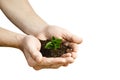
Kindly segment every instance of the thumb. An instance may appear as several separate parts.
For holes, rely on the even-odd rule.
[[[47,36],[46,38],[45,33],[42,34],[41,32],[40,34],[36,36],[39,40],[47,40]]]
[[[69,33],[68,33],[64,35],[63,38],[68,41],[79,44],[82,42],[82,38],[79,37],[73,34]]]
[[[35,51],[31,53],[31,57],[38,63],[40,63],[42,60],[42,55],[39,51]]]

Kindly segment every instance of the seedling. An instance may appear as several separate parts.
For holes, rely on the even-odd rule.
[[[56,49],[60,48],[61,42],[62,44],[62,39],[56,38],[53,36],[51,40],[52,41],[47,42],[45,46],[46,49],[51,49],[58,50]]]
[[[42,53],[42,56],[47,57],[60,57],[64,54],[67,53],[67,50],[72,48],[68,47],[70,46],[65,46],[63,42],[62,43],[62,39],[56,38],[54,36],[50,39],[52,40],[40,40],[41,46],[40,52]]]

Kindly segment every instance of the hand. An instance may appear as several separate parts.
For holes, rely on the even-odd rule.
[[[58,68],[65,65],[69,63],[72,63],[73,61],[74,60],[70,57],[64,58],[65,57],[57,58],[50,58],[42,57],[42,54],[39,52],[41,47],[41,44],[38,39],[30,35],[26,36],[22,39],[21,43],[22,42],[20,46],[20,48],[23,52],[28,63],[28,65],[32,67],[36,70],[47,68]]]
[[[41,45],[39,41],[39,40],[34,37],[30,35],[29,35],[27,36],[26,36],[23,38],[21,42],[22,42],[20,46],[20,48],[23,52],[26,59],[28,63],[28,65],[32,67],[38,63],[41,62],[42,58],[42,56],[40,52],[39,52]]]
[[[38,32],[37,38],[41,39],[39,40],[45,40],[53,38],[52,37],[52,36],[62,39],[65,43],[66,45],[71,47],[72,48],[72,52],[67,52],[69,53],[62,55],[65,57],[66,55],[66,58],[69,54],[74,60],[76,57],[77,48],[79,48],[76,46],[82,42],[82,39],[78,37],[75,35],[74,35],[65,29],[61,28],[62,27],[52,26],[48,26],[46,27],[39,33]]]

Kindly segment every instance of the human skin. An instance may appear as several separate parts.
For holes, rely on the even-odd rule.
[[[82,39],[71,33],[65,29],[64,29],[60,27],[47,24],[42,18],[35,13],[28,1],[29,0],[0,0],[0,7],[3,12],[13,24],[14,24],[21,30],[25,33],[31,35],[32,35],[41,40],[44,40],[51,39],[52,36],[59,38],[60,38],[67,43],[72,47],[73,51],[68,53],[62,56],[67,57],[71,56],[71,59],[72,57],[74,61],[77,56],[76,52],[77,54],[77,49],[78,47],[76,46],[82,42]],[[42,67],[39,64],[35,67],[39,69]],[[66,63],[65,65],[67,65]],[[68,63],[69,65],[69,62]]]
[[[65,35],[64,38],[68,40],[69,42],[69,38],[70,39],[73,39],[71,40],[70,41],[76,43],[81,43],[82,41],[82,39],[74,35],[68,31],[64,29],[62,29],[60,27],[49,25],[38,16],[34,11],[30,5],[28,1],[29,0],[0,0],[0,5],[1,9],[8,18],[12,22],[20,29],[24,32],[24,33],[33,35],[37,37],[41,34],[42,34],[43,30],[46,34],[50,33],[48,30],[50,30],[49,28],[51,28],[51,30],[52,31],[56,33],[52,33],[50,34],[53,35],[61,33],[61,35],[59,35],[59,37],[63,38],[63,36],[62,35]],[[56,29],[60,29],[60,30],[55,31]],[[48,38],[51,37],[50,35]],[[64,30],[64,32],[61,31]],[[61,32],[58,32],[59,31]]]
[[[73,58],[72,58],[68,55],[67,57],[51,58],[42,57],[41,53],[39,52],[41,45],[38,39],[31,35],[25,35],[19,34],[11,31],[5,30],[7,29],[0,28],[0,46],[5,47],[12,47],[20,49],[22,51],[23,51],[25,57],[27,61],[29,66],[34,68],[36,70],[47,68],[50,68],[55,69],[65,65],[73,62],[74,61]]]
[[[34,11],[30,5],[28,1],[29,0],[0,0],[0,5],[1,9],[6,16],[7,16],[10,21],[14,23],[17,27],[27,34],[31,34],[35,36],[37,36],[37,33],[38,35],[40,31],[45,28],[45,26],[49,25],[39,17]]]

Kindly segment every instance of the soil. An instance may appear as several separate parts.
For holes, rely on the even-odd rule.
[[[51,40],[45,40],[47,41],[40,40],[41,44],[41,50],[40,51],[44,57],[59,57],[66,53],[67,53],[67,49],[72,49],[68,46],[66,46],[62,43],[61,42],[60,48],[56,49],[57,50],[51,49],[46,49],[45,47],[46,43],[50,41]]]

